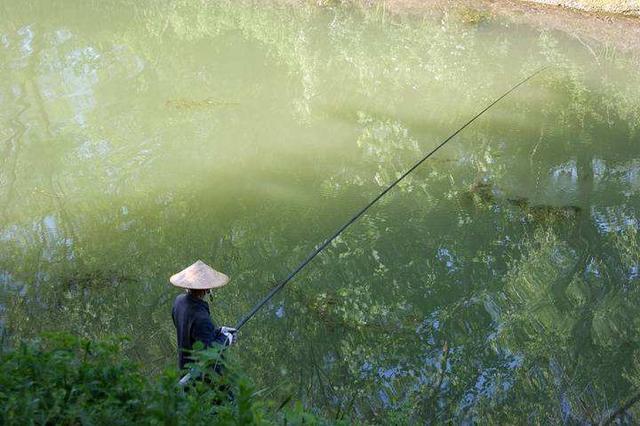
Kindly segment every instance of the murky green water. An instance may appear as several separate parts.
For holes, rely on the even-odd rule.
[[[81,2],[1,2],[0,9],[0,250],[1,318],[6,331],[17,339],[45,330],[69,330],[88,337],[122,333],[133,338],[126,352],[155,371],[175,363],[175,338],[169,310],[176,293],[167,276],[200,258],[233,277],[231,284],[215,294],[212,310],[216,322],[232,324],[314,247],[403,170],[515,82],[544,64],[553,67],[495,107],[384,199],[334,244],[244,328],[235,355],[253,378],[279,399],[291,395],[326,415],[374,421],[593,422],[631,396],[640,384],[640,290],[638,216],[640,209],[640,67],[631,54],[548,31],[456,12],[434,18],[393,17],[378,10],[258,6],[228,2]]]

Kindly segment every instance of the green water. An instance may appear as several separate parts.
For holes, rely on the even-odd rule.
[[[640,65],[634,54],[551,31],[454,11],[429,17],[392,16],[382,10],[302,6],[294,8],[235,2],[109,2],[0,2],[0,316],[5,333],[17,340],[47,330],[67,330],[89,338],[115,334],[130,336],[126,354],[145,365],[151,374],[176,363],[175,333],[169,312],[177,291],[168,284],[168,276],[199,258],[231,276],[231,284],[215,293],[211,308],[216,323],[232,325],[328,235],[400,173],[497,96],[541,65],[553,66],[489,111],[386,197],[311,264],[243,329],[233,357],[276,400],[289,396],[326,416],[374,422],[596,422],[640,388],[640,243],[638,235],[640,176]]]

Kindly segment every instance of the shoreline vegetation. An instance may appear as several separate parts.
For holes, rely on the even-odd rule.
[[[178,387],[179,371],[171,367],[156,375],[147,375],[141,366],[124,357],[123,349],[128,343],[127,339],[113,337],[99,340],[82,339],[66,333],[52,333],[11,345],[0,346],[0,425],[51,424],[77,425],[82,424],[157,424],[172,425],[187,424],[194,425],[215,424],[224,425],[247,424],[348,424],[345,418],[328,421],[303,408],[302,404],[294,402],[291,397],[281,401],[270,398],[270,389],[257,390],[251,381],[231,363],[225,362],[226,373],[222,377],[215,373],[212,366],[222,362],[217,348],[195,351],[196,362],[190,372],[203,378],[193,382],[185,389]]]

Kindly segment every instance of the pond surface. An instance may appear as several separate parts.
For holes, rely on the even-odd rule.
[[[315,260],[243,329],[234,356],[251,377],[276,399],[291,396],[325,415],[377,422],[594,422],[634,394],[640,383],[640,243],[638,235],[640,176],[640,65],[634,55],[555,32],[492,19],[479,12],[455,9],[434,17],[392,16],[380,9],[269,6],[238,2],[154,2],[88,1],[69,6],[59,2],[16,2],[0,1],[0,316],[5,332],[18,339],[49,330],[65,330],[89,337],[119,334],[131,337],[126,353],[155,372],[176,363],[175,334],[169,311],[177,291],[168,284],[168,276],[200,258],[233,278],[229,285],[215,293],[211,308],[216,323],[232,325],[327,236],[410,165],[504,91],[542,65],[552,66],[485,114],[377,204]]]

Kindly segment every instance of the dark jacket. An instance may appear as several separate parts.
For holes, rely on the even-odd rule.
[[[174,302],[172,312],[173,321],[176,328],[178,349],[178,365],[180,369],[184,368],[187,363],[192,362],[188,352],[197,341],[201,341],[205,347],[210,347],[215,343],[224,345],[226,340],[225,336],[220,332],[220,328],[215,327],[211,320],[208,304],[201,299],[186,293],[177,296]]]

